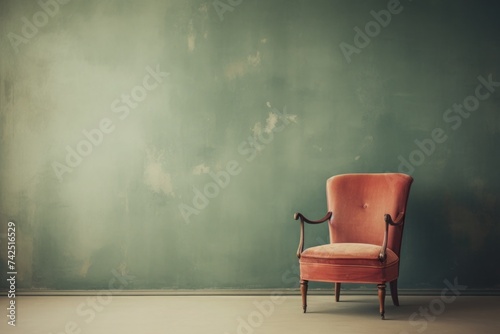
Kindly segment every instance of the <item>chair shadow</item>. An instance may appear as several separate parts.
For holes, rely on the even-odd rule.
[[[379,305],[377,296],[368,296],[361,298],[349,299],[349,297],[340,298],[339,302],[336,302],[333,296],[331,302],[327,302],[323,301],[314,303],[312,299],[308,304],[307,313],[316,314],[327,314],[358,317],[360,316],[375,317],[380,317],[379,310]],[[402,302],[400,297],[400,306],[394,306],[390,298],[386,300],[385,309],[385,320],[400,321],[408,321],[408,317],[423,304],[413,302],[407,303]]]

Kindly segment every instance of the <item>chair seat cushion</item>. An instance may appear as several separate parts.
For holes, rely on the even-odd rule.
[[[384,262],[379,261],[379,254],[381,249],[380,245],[367,244],[361,243],[333,243],[309,248],[302,252],[300,260],[301,263],[320,263],[336,265],[363,266],[382,268],[393,265],[399,261],[398,257],[393,251],[388,248],[386,252],[387,256],[387,260]]]
[[[398,278],[399,264],[399,258],[393,251],[388,248],[386,253],[387,257],[385,262],[381,262],[378,257],[381,249],[381,245],[377,245],[362,243],[333,243],[309,248],[302,252],[300,260],[300,279],[305,280],[331,282],[372,283],[379,283],[390,282]]]

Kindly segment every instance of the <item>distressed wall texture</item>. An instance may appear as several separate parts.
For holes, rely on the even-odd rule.
[[[444,280],[456,278],[470,289],[498,290],[500,286],[499,248],[500,166],[499,145],[500,135],[500,7],[495,1],[423,1],[187,0],[107,1],[59,0],[25,1],[1,0],[0,13],[0,265],[7,268],[6,235],[8,220],[16,222],[16,260],[19,289],[105,289],[116,276],[127,280],[126,289],[297,288],[297,247],[299,226],[291,217],[296,210],[316,219],[325,215],[325,180],[332,175],[351,172],[406,172],[415,178],[409,204],[402,254],[400,287],[412,289],[441,289]],[[327,226],[308,226],[305,239],[312,245],[328,241]],[[1,271],[0,287],[6,288],[6,269]]]

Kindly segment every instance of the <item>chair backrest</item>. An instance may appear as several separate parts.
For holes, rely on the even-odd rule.
[[[405,212],[410,188],[413,178],[405,174],[395,173],[380,173],[376,174],[346,174],[334,176],[327,180],[327,199],[328,211],[333,212],[333,218],[329,221],[330,243],[349,242],[382,245],[384,236],[385,228],[384,214],[390,214],[394,220],[400,212]],[[400,227],[389,226],[388,241],[388,247],[399,256],[404,223]]]

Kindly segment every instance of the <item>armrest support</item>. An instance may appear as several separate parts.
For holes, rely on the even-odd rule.
[[[328,220],[332,217],[332,212],[328,212],[325,216],[319,220],[310,220],[300,213],[295,213],[294,216],[294,220],[296,220],[300,219],[300,239],[298,248],[297,253],[297,257],[300,259],[304,246],[304,222],[308,223],[309,224],[319,224],[324,222]]]
[[[400,212],[397,217],[395,221],[393,221],[391,215],[389,214],[385,214],[384,217],[385,222],[393,226],[398,226],[402,224],[404,220],[404,213],[402,212]]]
[[[385,214],[384,216],[384,220],[386,224],[385,229],[384,238],[381,250],[379,254],[379,259],[382,263],[383,262],[385,261],[387,256],[386,253],[388,238],[388,229],[389,225],[394,226],[400,226],[403,224],[404,220],[404,212],[399,212],[397,218],[396,216],[395,222],[392,218],[390,214]]]

